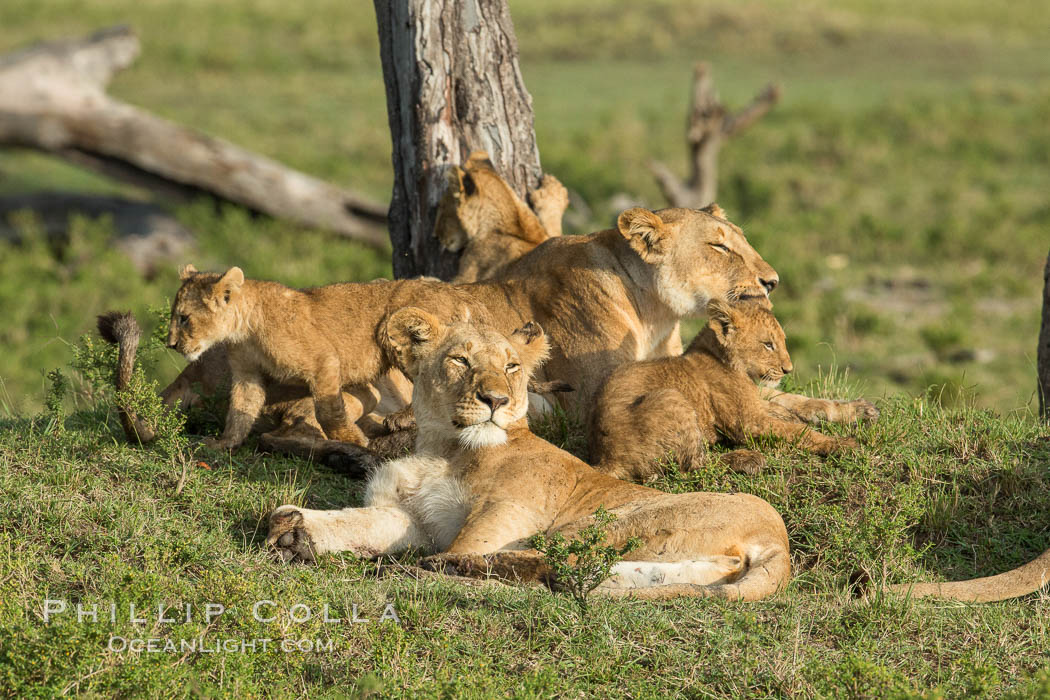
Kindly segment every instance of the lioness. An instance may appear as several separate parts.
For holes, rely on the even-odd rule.
[[[688,594],[759,598],[772,594],[790,578],[787,532],[778,513],[761,499],[743,494],[668,494],[606,476],[530,433],[527,422],[527,379],[548,353],[548,342],[539,326],[529,322],[508,336],[472,323],[446,324],[422,309],[404,308],[391,316],[384,327],[387,345],[414,384],[413,399],[419,428],[415,455],[383,464],[368,481],[364,507],[324,512],[283,505],[271,515],[268,540],[287,559],[311,560],[318,554],[342,550],[369,557],[415,548],[447,554],[431,563],[440,567],[461,567],[474,561],[468,555],[501,553],[492,563],[509,577],[535,575],[544,568],[537,552],[524,549],[527,538],[538,531],[572,533],[588,524],[588,516],[601,504],[619,517],[612,527],[615,542],[637,535],[645,541],[602,587],[611,592],[644,590],[648,597]]]
[[[713,206],[705,210],[669,209],[656,212],[638,208],[621,213],[616,228],[585,236],[552,238],[504,268],[497,279],[462,286],[424,280],[329,285],[329,308],[339,308],[339,317],[305,323],[291,311],[270,314],[268,323],[251,326],[262,347],[293,338],[298,344],[328,346],[336,336],[351,351],[350,364],[341,368],[341,381],[352,385],[371,382],[390,366],[378,342],[378,331],[386,316],[407,304],[422,307],[446,321],[468,312],[508,333],[532,317],[544,325],[552,342],[552,356],[538,381],[569,383],[576,391],[557,397],[567,409],[578,405],[585,420],[598,387],[611,370],[625,362],[665,355],[676,341],[678,319],[703,314],[710,298],[733,300],[766,296],[778,283],[777,273],[749,246],[741,230],[718,215],[722,211]],[[195,359],[165,392],[165,401],[180,399],[187,406],[194,400],[193,383],[215,386],[229,373],[230,361],[220,343],[229,329],[243,325],[241,307],[267,312],[267,301],[252,288],[244,288],[237,304],[183,304],[184,295],[175,298],[168,343]]]
[[[626,364],[614,370],[597,396],[597,405],[588,434],[592,462],[598,470],[622,479],[642,481],[662,471],[659,460],[673,452],[684,471],[701,465],[707,446],[724,436],[737,445],[751,436],[772,435],[795,441],[800,447],[822,455],[854,445],[852,440],[826,436],[801,423],[780,418],[769,402],[761,399],[755,382],[774,387],[793,369],[787,349],[784,332],[767,305],[754,302],[731,305],[715,299],[707,305],[709,324],[698,333],[683,355]],[[740,451],[747,454],[729,456],[730,465],[744,465],[752,472],[765,461],[760,454]]]
[[[619,517],[609,528],[609,544],[620,547],[632,536],[644,543],[613,568],[611,577],[598,588],[606,594],[654,599],[682,596],[712,596],[753,600],[771,595],[788,583],[791,572],[787,532],[779,513],[761,498],[744,494],[697,493],[669,494],[609,477],[531,433],[527,421],[527,378],[546,355],[549,346],[540,327],[530,322],[507,336],[491,328],[461,322],[447,325],[422,309],[406,308],[392,314],[383,327],[387,346],[414,384],[413,398],[419,427],[416,455],[383,464],[368,480],[364,507],[322,512],[285,504],[271,514],[267,542],[287,561],[312,561],[318,554],[345,551],[368,558],[415,548],[438,553],[423,561],[427,567],[454,574],[550,582],[551,573],[538,551],[527,549],[527,539],[536,532],[574,534],[591,521],[590,515],[601,505]],[[999,600],[1039,590],[1050,575],[1050,549],[1034,561],[1003,575],[960,582],[892,586],[896,592],[973,601]]]

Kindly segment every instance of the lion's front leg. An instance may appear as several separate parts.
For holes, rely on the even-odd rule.
[[[553,574],[544,556],[535,550],[509,550],[486,554],[456,553],[449,552],[433,555],[424,559],[420,563],[422,568],[447,575],[471,578],[492,578],[515,583],[527,583],[540,582],[550,585],[553,581]]]
[[[879,415],[878,409],[870,402],[864,399],[859,399],[850,401],[819,399],[779,391],[775,389],[761,388],[760,393],[764,400],[791,413],[796,419],[812,424],[823,422],[844,423],[862,423],[876,420]],[[771,412],[778,413],[774,407]]]
[[[412,548],[430,549],[432,545],[426,533],[408,512],[396,506],[349,508],[338,510],[313,510],[285,504],[270,514],[267,544],[279,553],[284,561],[313,562],[317,555],[334,552],[349,552],[359,557],[370,558],[402,552]]]
[[[351,398],[356,415],[349,415],[344,397],[338,361],[332,358],[321,368],[309,383],[314,402],[316,418],[329,439],[347,442],[364,447],[368,445],[368,440],[355,421],[361,417],[362,406],[356,398]]]
[[[857,448],[860,444],[852,438],[846,438],[829,436],[814,430],[808,424],[769,419],[750,426],[745,431],[752,435],[769,434],[793,442],[797,447],[821,456],[827,456],[836,452]]]
[[[552,175],[543,175],[540,186],[528,193],[529,203],[537,218],[549,237],[556,237],[562,235],[562,222],[564,214],[569,204],[569,197],[566,188]]]
[[[229,450],[240,446],[248,435],[259,416],[265,403],[266,394],[262,376],[255,372],[234,367],[234,371],[229,404],[224,431],[220,439],[207,438],[204,443],[209,448],[221,450]]]

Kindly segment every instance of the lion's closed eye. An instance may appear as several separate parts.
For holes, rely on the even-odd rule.
[[[520,369],[520,364],[516,363],[510,363],[506,366],[505,370],[507,374],[512,374],[516,372]]]

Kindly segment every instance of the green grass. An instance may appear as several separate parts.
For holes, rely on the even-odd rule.
[[[760,604],[691,600],[655,604],[594,599],[585,618],[570,597],[543,590],[506,587],[480,589],[408,576],[347,555],[324,556],[317,566],[282,566],[264,552],[265,514],[284,502],[329,509],[360,504],[361,485],[309,464],[240,450],[225,460],[191,468],[182,492],[175,494],[180,471],[155,451],[124,446],[111,411],[88,404],[59,430],[46,417],[11,419],[0,425],[0,494],[6,506],[0,549],[0,693],[26,698],[74,691],[89,695],[326,696],[370,688],[389,694],[440,696],[710,696],[775,695],[888,697],[925,693],[927,697],[1003,694],[1050,697],[1050,596],[1045,593],[983,606],[883,599],[861,604],[848,589],[855,574],[893,582],[964,578],[1004,571],[1046,549],[1050,506],[1050,433],[1045,427],[972,408],[945,409],[930,401],[901,399],[881,403],[882,417],[873,426],[850,430],[864,446],[853,454],[822,461],[784,444],[762,443],[770,466],[755,478],[712,467],[687,475],[672,473],[655,484],[664,490],[739,490],[764,496],[785,515],[794,554],[795,577],[787,590]],[[271,639],[269,651],[215,653],[107,652],[111,636],[174,642],[202,637],[211,645],[226,639]],[[579,427],[554,421],[542,429],[549,438],[579,445]],[[69,601],[70,611],[47,624],[41,618],[45,598]],[[257,600],[276,601],[277,621],[255,622],[250,611]],[[76,624],[74,606],[100,604],[101,622]],[[806,388],[813,393],[850,391],[839,377]],[[208,626],[204,605],[224,604],[229,611]],[[376,622],[387,603],[394,605],[402,624]],[[314,645],[312,652],[280,651],[282,640]],[[129,623],[129,603],[150,619],[143,625]],[[158,604],[172,610],[173,623],[156,623]],[[347,624],[354,603],[370,624]],[[324,604],[343,625],[321,621]],[[294,623],[303,613],[300,603],[312,608],[313,619]],[[106,619],[111,601],[119,605],[115,624]],[[183,621],[185,603],[194,605],[191,622]]]
[[[197,235],[197,252],[144,280],[109,244],[108,223],[77,221],[67,246],[50,245],[30,219],[20,220],[21,244],[0,242],[0,493],[8,510],[0,536],[0,695],[342,695],[346,694],[670,696],[1050,696],[1050,599],[1045,594],[987,606],[881,600],[863,607],[847,591],[853,575],[897,581],[961,578],[1006,570],[1045,550],[1050,532],[1050,433],[1033,419],[1035,349],[1050,186],[1050,77],[1046,71],[1050,16],[1038,2],[991,4],[971,0],[706,2],[511,2],[544,165],[588,204],[569,224],[574,233],[607,226],[616,213],[608,201],[620,193],[661,206],[645,163],[655,157],[684,172],[683,125],[691,63],[709,59],[726,102],[740,106],[769,80],[782,84],[784,99],[771,114],[723,149],[719,201],[782,277],[773,301],[788,336],[799,385],[832,396],[881,396],[882,419],[859,431],[860,452],[822,462],[783,445],[761,443],[771,467],[753,478],[713,469],[661,479],[664,490],[737,490],[760,494],[785,514],[794,549],[796,576],[788,591],[757,605],[694,600],[658,604],[597,601],[585,620],[567,598],[539,590],[477,589],[377,572],[376,564],[329,556],[312,568],[278,566],[261,549],[267,512],[283,502],[335,508],[360,502],[360,485],[305,463],[241,451],[225,462],[191,469],[184,490],[175,495],[180,476],[160,454],[124,446],[109,410],[78,390],[64,431],[42,416],[49,369],[68,366],[72,345],[102,310],[163,306],[177,289],[176,264],[191,261],[204,270],[240,264],[248,274],[301,286],[390,275],[389,259],[335,237],[201,201],[172,209]],[[384,200],[391,190],[390,143],[371,3],[350,2],[57,0],[0,4],[0,51],[128,21],[143,38],[143,54],[110,88],[118,97]],[[115,625],[42,624],[39,608],[46,597],[154,608],[159,603],[224,603],[239,610],[207,626],[199,609],[191,623],[132,626],[124,610]],[[307,653],[119,654],[104,650],[110,635],[188,639],[201,634],[208,638],[330,639],[332,651]],[[66,189],[145,196],[35,153],[0,152],[0,193]],[[393,601],[404,625],[327,625],[319,621],[254,623],[249,606],[258,599],[331,607],[342,618],[353,602],[373,621]],[[552,441],[578,451],[583,437],[573,422],[555,418],[542,429]],[[182,361],[170,355],[155,368],[161,382],[177,372]]]

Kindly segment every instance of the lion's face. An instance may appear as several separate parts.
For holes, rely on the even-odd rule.
[[[515,195],[503,179],[497,175],[486,153],[477,152],[471,155],[464,167],[454,167],[449,172],[449,186],[439,208],[435,226],[435,234],[445,249],[455,251],[462,249],[470,239],[482,237],[489,234],[513,231],[518,228],[518,215]]]
[[[463,447],[472,448],[502,444],[506,439],[506,428],[525,416],[528,408],[527,384],[532,371],[547,356],[548,344],[541,328],[531,322],[507,337],[496,331],[465,322],[456,322],[447,326],[426,311],[409,307],[394,313],[383,327],[387,347],[414,383],[413,406],[419,428],[455,438]]]
[[[183,282],[172,306],[167,345],[184,355],[191,362],[196,360],[207,350],[214,345],[229,339],[237,332],[239,322],[234,308],[244,282],[243,272],[238,268],[232,268],[223,275],[200,273],[191,265],[186,265],[180,273]]]
[[[721,347],[723,358],[732,369],[744,372],[760,385],[772,388],[777,386],[786,374],[792,372],[793,366],[787,350],[785,333],[765,300],[756,300],[732,305],[716,300],[708,305],[709,324],[701,334],[708,334],[714,337],[714,342]],[[700,344],[705,341],[699,335],[693,344]]]
[[[630,209],[620,215],[617,226],[631,246],[653,269],[657,294],[679,316],[702,315],[708,302],[717,299],[733,302],[751,298],[766,298],[780,280],[777,274],[748,243],[741,229],[724,218],[724,212],[714,203],[702,210],[682,209],[666,209],[655,212],[640,208]]]

